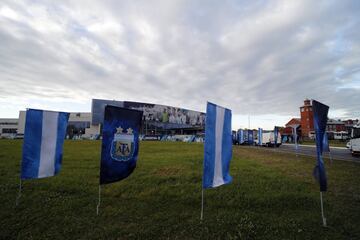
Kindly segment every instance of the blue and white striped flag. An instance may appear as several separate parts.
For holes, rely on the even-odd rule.
[[[232,148],[231,115],[231,110],[224,108],[208,102],[207,105],[205,135],[204,155],[203,174],[203,188],[211,188],[220,186],[231,182],[232,178],[229,174],[230,163],[232,156]]]
[[[258,130],[258,145],[262,145],[262,142],[263,130],[264,129],[260,128]]]
[[[41,110],[27,109],[26,114],[25,133],[24,137],[21,174],[21,179],[29,179],[50,177],[55,175],[60,171],[63,152],[63,145],[66,133],[66,130],[69,117],[69,113],[48,111]]]

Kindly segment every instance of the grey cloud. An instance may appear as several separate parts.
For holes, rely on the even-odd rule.
[[[5,6],[11,9],[18,15],[18,19],[12,19],[0,14],[0,95],[2,99],[11,99],[17,94],[22,97],[45,99],[55,97],[70,100],[75,97],[84,101],[99,97],[123,100],[146,101],[203,110],[207,100],[232,108],[234,113],[255,115],[264,114],[297,115],[299,106],[305,98],[314,98],[322,101],[332,108],[344,112],[344,117],[359,117],[360,88],[359,84],[360,32],[356,30],[360,22],[358,15],[360,4],[356,1],[327,1],[323,2],[305,1],[220,1],[103,1],[99,2],[79,1],[66,1],[56,5],[50,1],[18,2],[6,1],[0,4],[0,11]]]

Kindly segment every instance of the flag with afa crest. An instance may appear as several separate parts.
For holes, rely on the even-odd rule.
[[[101,156],[100,177],[100,184],[106,184],[115,182],[127,178],[135,169],[138,156],[139,146],[139,134],[143,112],[135,110],[106,105],[105,110]]]

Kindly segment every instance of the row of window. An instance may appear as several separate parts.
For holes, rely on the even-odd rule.
[[[2,129],[2,131],[3,135],[5,133],[9,134],[7,133],[15,133],[13,134],[17,133],[17,129],[11,128],[12,129],[6,128]]]
[[[310,108],[306,108],[306,112],[307,111],[312,111],[312,110],[311,106]],[[304,112],[305,110],[305,108],[302,107],[301,110],[301,112]]]
[[[19,123],[15,122],[0,122],[0,125],[16,125]]]

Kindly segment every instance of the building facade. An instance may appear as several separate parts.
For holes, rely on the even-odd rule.
[[[14,118],[4,118],[0,119],[0,137],[15,137],[17,133],[18,123],[18,119]]]
[[[313,113],[311,102],[309,99],[305,99],[304,101],[304,105],[300,107],[300,111],[301,131],[301,135],[303,138],[307,138],[312,136],[314,133]]]

